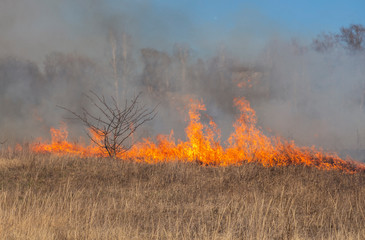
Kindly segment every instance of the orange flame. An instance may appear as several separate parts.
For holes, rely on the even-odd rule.
[[[257,120],[255,111],[250,107],[250,103],[244,98],[235,99],[234,103],[240,112],[240,114],[233,125],[234,129],[225,144],[221,144],[220,139],[220,132],[213,120],[209,118],[209,124],[202,124],[200,112],[206,110],[205,106],[202,101],[190,100],[189,109],[189,123],[186,129],[187,141],[179,140],[175,141],[172,130],[169,136],[163,135],[158,135],[155,142],[149,139],[145,139],[141,142],[136,143],[130,150],[117,156],[118,158],[153,163],[165,161],[178,160],[191,162],[196,161],[208,165],[218,165],[223,166],[240,164],[244,162],[255,162],[260,163],[265,166],[274,166],[305,165],[327,170],[336,169],[351,173],[361,171],[365,171],[365,165],[360,163],[355,162],[350,159],[344,160],[334,153],[327,153],[320,149],[319,150],[314,147],[309,148],[296,146],[293,141],[289,142],[278,137],[268,137],[256,126]],[[108,156],[107,152],[99,147],[95,143],[88,146],[81,144],[71,143],[67,141],[67,134],[66,127],[64,124],[59,130],[51,128],[52,140],[50,144],[44,143],[32,144],[31,149],[35,152],[45,153],[68,154],[85,157],[96,156]],[[91,132],[94,142],[102,141],[97,134]]]
[[[31,144],[31,151],[38,153],[51,153],[63,155],[67,154],[74,155],[82,157],[101,156],[105,155],[102,149],[95,144],[90,144],[89,146],[85,146],[85,144],[80,144],[68,142],[67,138],[68,136],[67,126],[62,122],[60,129],[51,128],[50,131],[52,140],[50,144],[40,142]],[[91,135],[97,140],[97,134],[93,133],[93,131],[90,131]]]

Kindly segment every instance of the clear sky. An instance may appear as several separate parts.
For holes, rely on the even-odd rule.
[[[347,25],[351,23],[365,23],[365,0],[316,0],[297,1],[289,0],[252,0],[240,1],[236,0],[226,1],[212,0],[208,1],[204,0],[183,0],[179,1],[157,0],[155,1],[150,1],[151,5],[157,7],[169,7],[177,10],[189,16],[194,23],[201,24],[216,22],[221,25],[231,27],[237,24],[237,18],[242,14],[247,14],[251,11],[256,13],[266,20],[281,26],[283,30],[295,32],[306,31],[311,31],[316,32],[324,30],[337,30],[340,26]],[[115,4],[121,1],[114,1]]]

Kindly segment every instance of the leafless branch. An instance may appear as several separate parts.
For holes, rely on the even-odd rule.
[[[96,111],[97,113],[92,112],[86,108],[82,108],[80,113],[75,112],[65,107],[59,106],[61,108],[69,112],[82,122],[89,131],[87,135],[90,139],[92,141],[100,147],[105,149],[108,153],[110,157],[115,157],[129,150],[134,145],[129,140],[138,128],[147,122],[153,120],[157,114],[156,110],[157,106],[152,109],[147,109],[144,105],[140,105],[139,101],[141,94],[139,94],[133,98],[130,102],[126,101],[124,107],[120,107],[116,99],[111,98],[111,103],[107,102],[104,96],[100,96],[91,91],[89,95],[85,94]]]

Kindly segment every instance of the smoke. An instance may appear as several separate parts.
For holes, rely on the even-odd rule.
[[[286,136],[295,140],[300,144],[309,145],[313,144],[335,150],[363,148],[365,139],[363,135],[364,131],[364,75],[363,66],[364,54],[352,54],[340,49],[324,53],[319,53],[307,48],[301,47],[293,43],[287,44],[276,44],[268,49],[266,53],[270,62],[266,63],[268,71],[266,80],[270,82],[271,94],[270,101],[261,103],[256,107],[257,111],[268,117],[262,117],[263,124],[271,129],[276,133]]]
[[[46,137],[51,126],[57,127],[61,121],[67,122],[71,129],[70,134],[74,139],[83,134],[81,126],[66,112],[56,106],[63,106],[77,112],[83,107],[92,108],[83,94],[91,90],[108,97],[115,94],[112,60],[112,41],[115,41],[117,70],[121,100],[127,99],[142,91],[144,103],[150,107],[159,104],[158,117],[141,131],[141,136],[152,137],[158,133],[168,134],[172,128],[177,138],[183,138],[188,101],[190,97],[204,100],[207,106],[207,112],[221,128],[223,141],[231,131],[236,111],[232,103],[234,98],[244,96],[250,101],[258,116],[260,126],[268,135],[277,135],[294,140],[301,145],[316,145],[330,150],[343,151],[365,148],[364,81],[364,53],[351,53],[342,48],[326,52],[316,52],[308,43],[295,40],[280,39],[280,26],[276,25],[256,11],[249,9],[234,16],[237,24],[227,30],[213,22],[197,25],[193,23],[192,17],[170,6],[153,4],[149,1],[123,1],[118,9],[111,1],[48,1],[44,0],[26,1],[5,1],[1,2],[0,13],[0,116],[0,140],[9,139],[13,142],[31,141],[38,137]],[[210,120],[203,115],[203,121]]]

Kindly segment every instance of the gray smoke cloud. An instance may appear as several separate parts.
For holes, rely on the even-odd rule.
[[[69,125],[71,137],[75,139],[83,135],[82,127],[77,121],[69,119],[70,114],[56,106],[63,106],[77,112],[83,107],[92,107],[83,94],[91,90],[108,97],[115,96],[113,72],[111,64],[113,43],[117,46],[115,50],[121,100],[130,98],[139,92],[143,92],[143,102],[150,107],[160,103],[157,118],[142,129],[141,136],[150,138],[159,133],[168,134],[172,128],[177,138],[184,138],[186,107],[191,97],[203,100],[207,106],[207,113],[212,116],[222,131],[222,142],[229,134],[237,112],[232,103],[235,97],[246,97],[257,112],[260,127],[269,135],[276,135],[295,140],[298,144],[308,146],[315,145],[331,150],[352,154],[361,161],[365,158],[359,150],[365,147],[364,84],[364,52],[352,53],[341,47],[327,52],[317,52],[308,43],[276,38],[281,28],[261,19],[260,14],[243,14],[237,17],[237,26],[228,32],[219,29],[215,30],[213,25],[195,26],[186,14],[168,7],[158,8],[148,1],[124,1],[121,9],[113,9],[107,1],[67,1],[25,0],[15,1],[5,0],[0,3],[0,103],[0,139],[7,139],[11,142],[32,141],[36,138],[49,136],[49,128],[63,121]],[[255,26],[244,23],[249,18]],[[203,115],[203,121],[209,120]]]
[[[294,44],[275,44],[275,47],[268,48],[266,66],[268,72],[266,77],[272,94],[269,101],[259,103],[256,108],[258,112],[263,114],[262,120],[264,125],[271,128],[274,132],[295,140],[300,144],[309,145],[313,144],[338,151],[345,149],[362,149],[365,143],[364,128],[364,69],[363,65],[364,59],[364,53],[352,54],[343,49],[339,49],[324,53],[319,53],[310,49],[302,49]]]

